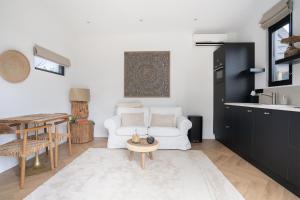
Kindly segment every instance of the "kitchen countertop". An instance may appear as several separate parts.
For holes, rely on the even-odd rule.
[[[288,105],[275,105],[252,103],[225,103],[225,105],[234,106],[248,107],[257,108],[267,109],[280,110],[285,111],[300,112],[300,106]]]

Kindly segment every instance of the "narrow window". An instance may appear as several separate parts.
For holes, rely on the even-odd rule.
[[[292,35],[292,22],[291,24],[292,15],[289,15],[269,28],[269,86],[290,85],[292,84],[292,65],[286,64],[275,65],[275,61],[284,58],[284,52],[287,50],[288,46],[287,44],[283,44],[281,43],[281,39],[286,38]]]
[[[64,76],[64,66],[60,65],[56,63],[40,57],[36,56],[34,56],[34,63],[35,69],[39,70],[56,74]]]

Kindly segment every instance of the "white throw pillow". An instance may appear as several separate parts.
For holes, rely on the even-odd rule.
[[[151,127],[176,127],[176,119],[175,115],[171,115],[167,114],[168,115],[162,114],[152,114],[151,119]]]
[[[122,113],[121,116],[121,125],[122,127],[139,126],[145,126],[144,117],[144,113]]]
[[[144,122],[145,126],[148,126],[149,122],[149,108],[146,107],[142,108],[130,108],[118,107],[116,111],[116,114],[121,117],[122,114],[137,113],[144,113]]]

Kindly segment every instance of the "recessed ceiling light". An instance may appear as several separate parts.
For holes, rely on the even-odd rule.
[[[87,20],[86,22],[87,24],[91,24],[91,21]]]
[[[198,21],[198,18],[195,18],[192,20],[197,21]]]
[[[139,19],[139,22],[143,22],[144,20],[143,19]]]

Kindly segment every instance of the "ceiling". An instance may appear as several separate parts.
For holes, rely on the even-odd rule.
[[[44,4],[45,8],[49,8],[55,10],[55,12],[66,25],[71,27],[75,31],[79,33],[109,33],[113,32],[117,33],[132,32],[158,32],[181,31],[208,33],[215,33],[232,32],[238,28],[246,25],[248,19],[255,15],[261,7],[260,5],[270,3],[271,5],[278,0],[184,0],[45,0],[38,2]]]

